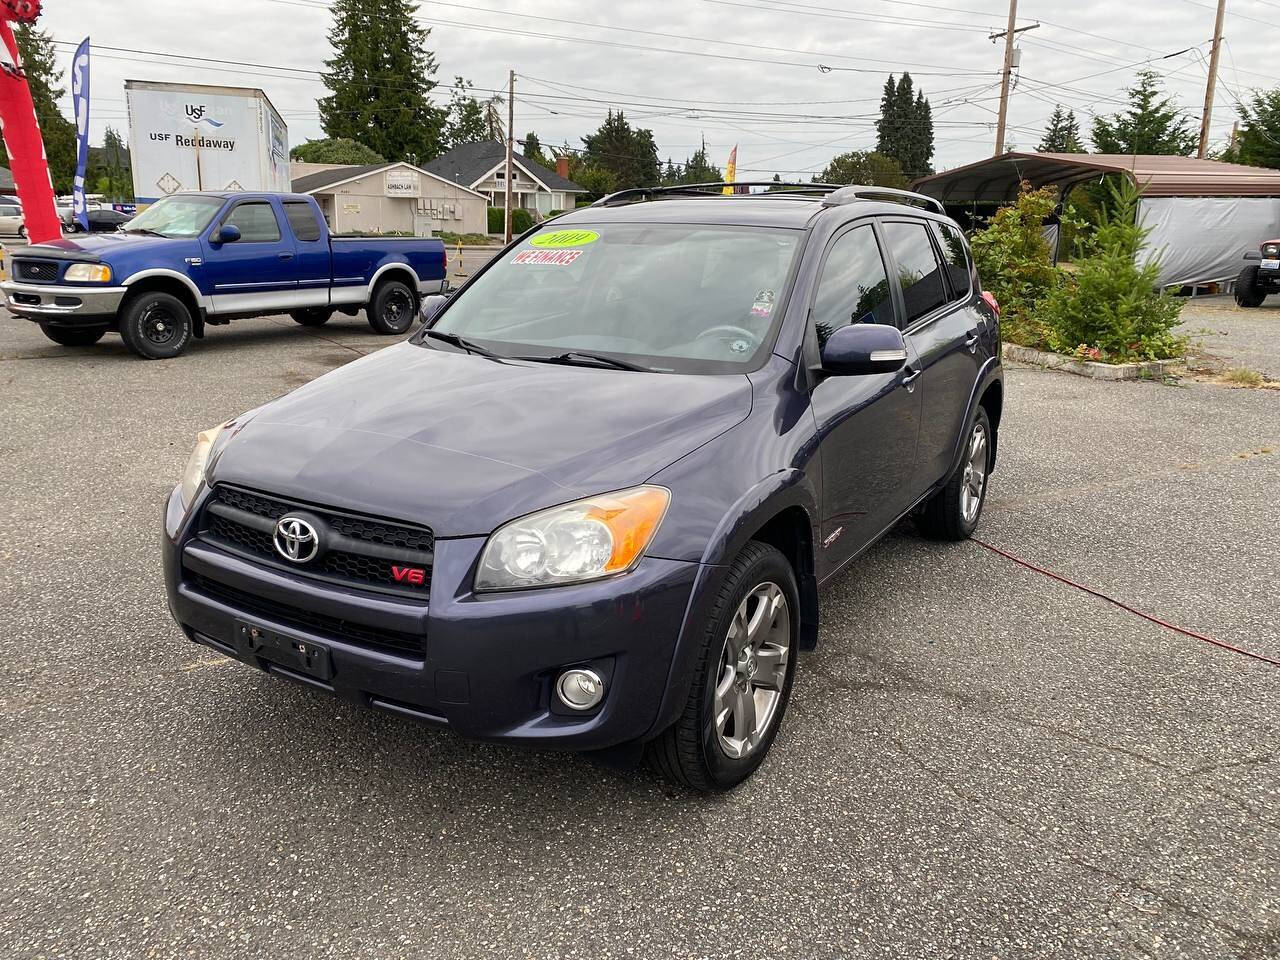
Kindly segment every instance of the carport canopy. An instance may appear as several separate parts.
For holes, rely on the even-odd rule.
[[[1180,156],[1011,152],[915,180],[912,189],[950,204],[977,203],[1004,203],[1016,199],[1022,180],[1034,187],[1057,186],[1061,197],[1072,185],[1116,173],[1126,174],[1144,189],[1144,197],[1280,197],[1280,171]]]

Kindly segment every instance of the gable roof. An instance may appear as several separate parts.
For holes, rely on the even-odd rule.
[[[426,170],[445,180],[471,187],[482,180],[500,164],[505,163],[506,145],[500,141],[492,140],[458,145],[425,165]],[[586,193],[587,189],[518,153],[513,153],[513,160],[527,173],[551,190],[561,192]]]
[[[343,166],[304,175],[292,180],[291,186],[294,193],[307,194],[326,188],[338,186],[390,168],[406,168],[417,172],[433,179],[442,181],[461,188],[477,196],[484,196],[469,188],[469,184],[461,184],[443,177],[427,169],[403,161]]]

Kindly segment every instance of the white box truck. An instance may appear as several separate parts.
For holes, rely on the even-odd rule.
[[[140,208],[170,194],[181,191],[290,191],[287,126],[261,89],[133,80],[126,80],[125,87],[129,124],[129,141],[135,197]]]

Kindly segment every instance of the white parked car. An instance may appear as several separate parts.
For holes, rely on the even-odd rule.
[[[21,206],[12,200],[5,198],[0,198],[0,236],[16,236],[22,238],[26,238],[26,230]]]

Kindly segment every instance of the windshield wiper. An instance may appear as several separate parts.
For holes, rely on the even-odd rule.
[[[151,229],[149,228],[133,228],[126,228],[123,232],[143,234],[167,238],[167,235]]]
[[[581,351],[570,351],[561,354],[549,356],[526,356],[512,357],[512,359],[570,365],[593,366],[603,366],[622,370],[642,372],[652,372],[651,368],[640,365],[605,355]]]
[[[501,362],[503,357],[455,333],[445,332],[428,328],[423,330],[423,335],[429,337],[443,341],[468,352]]]

